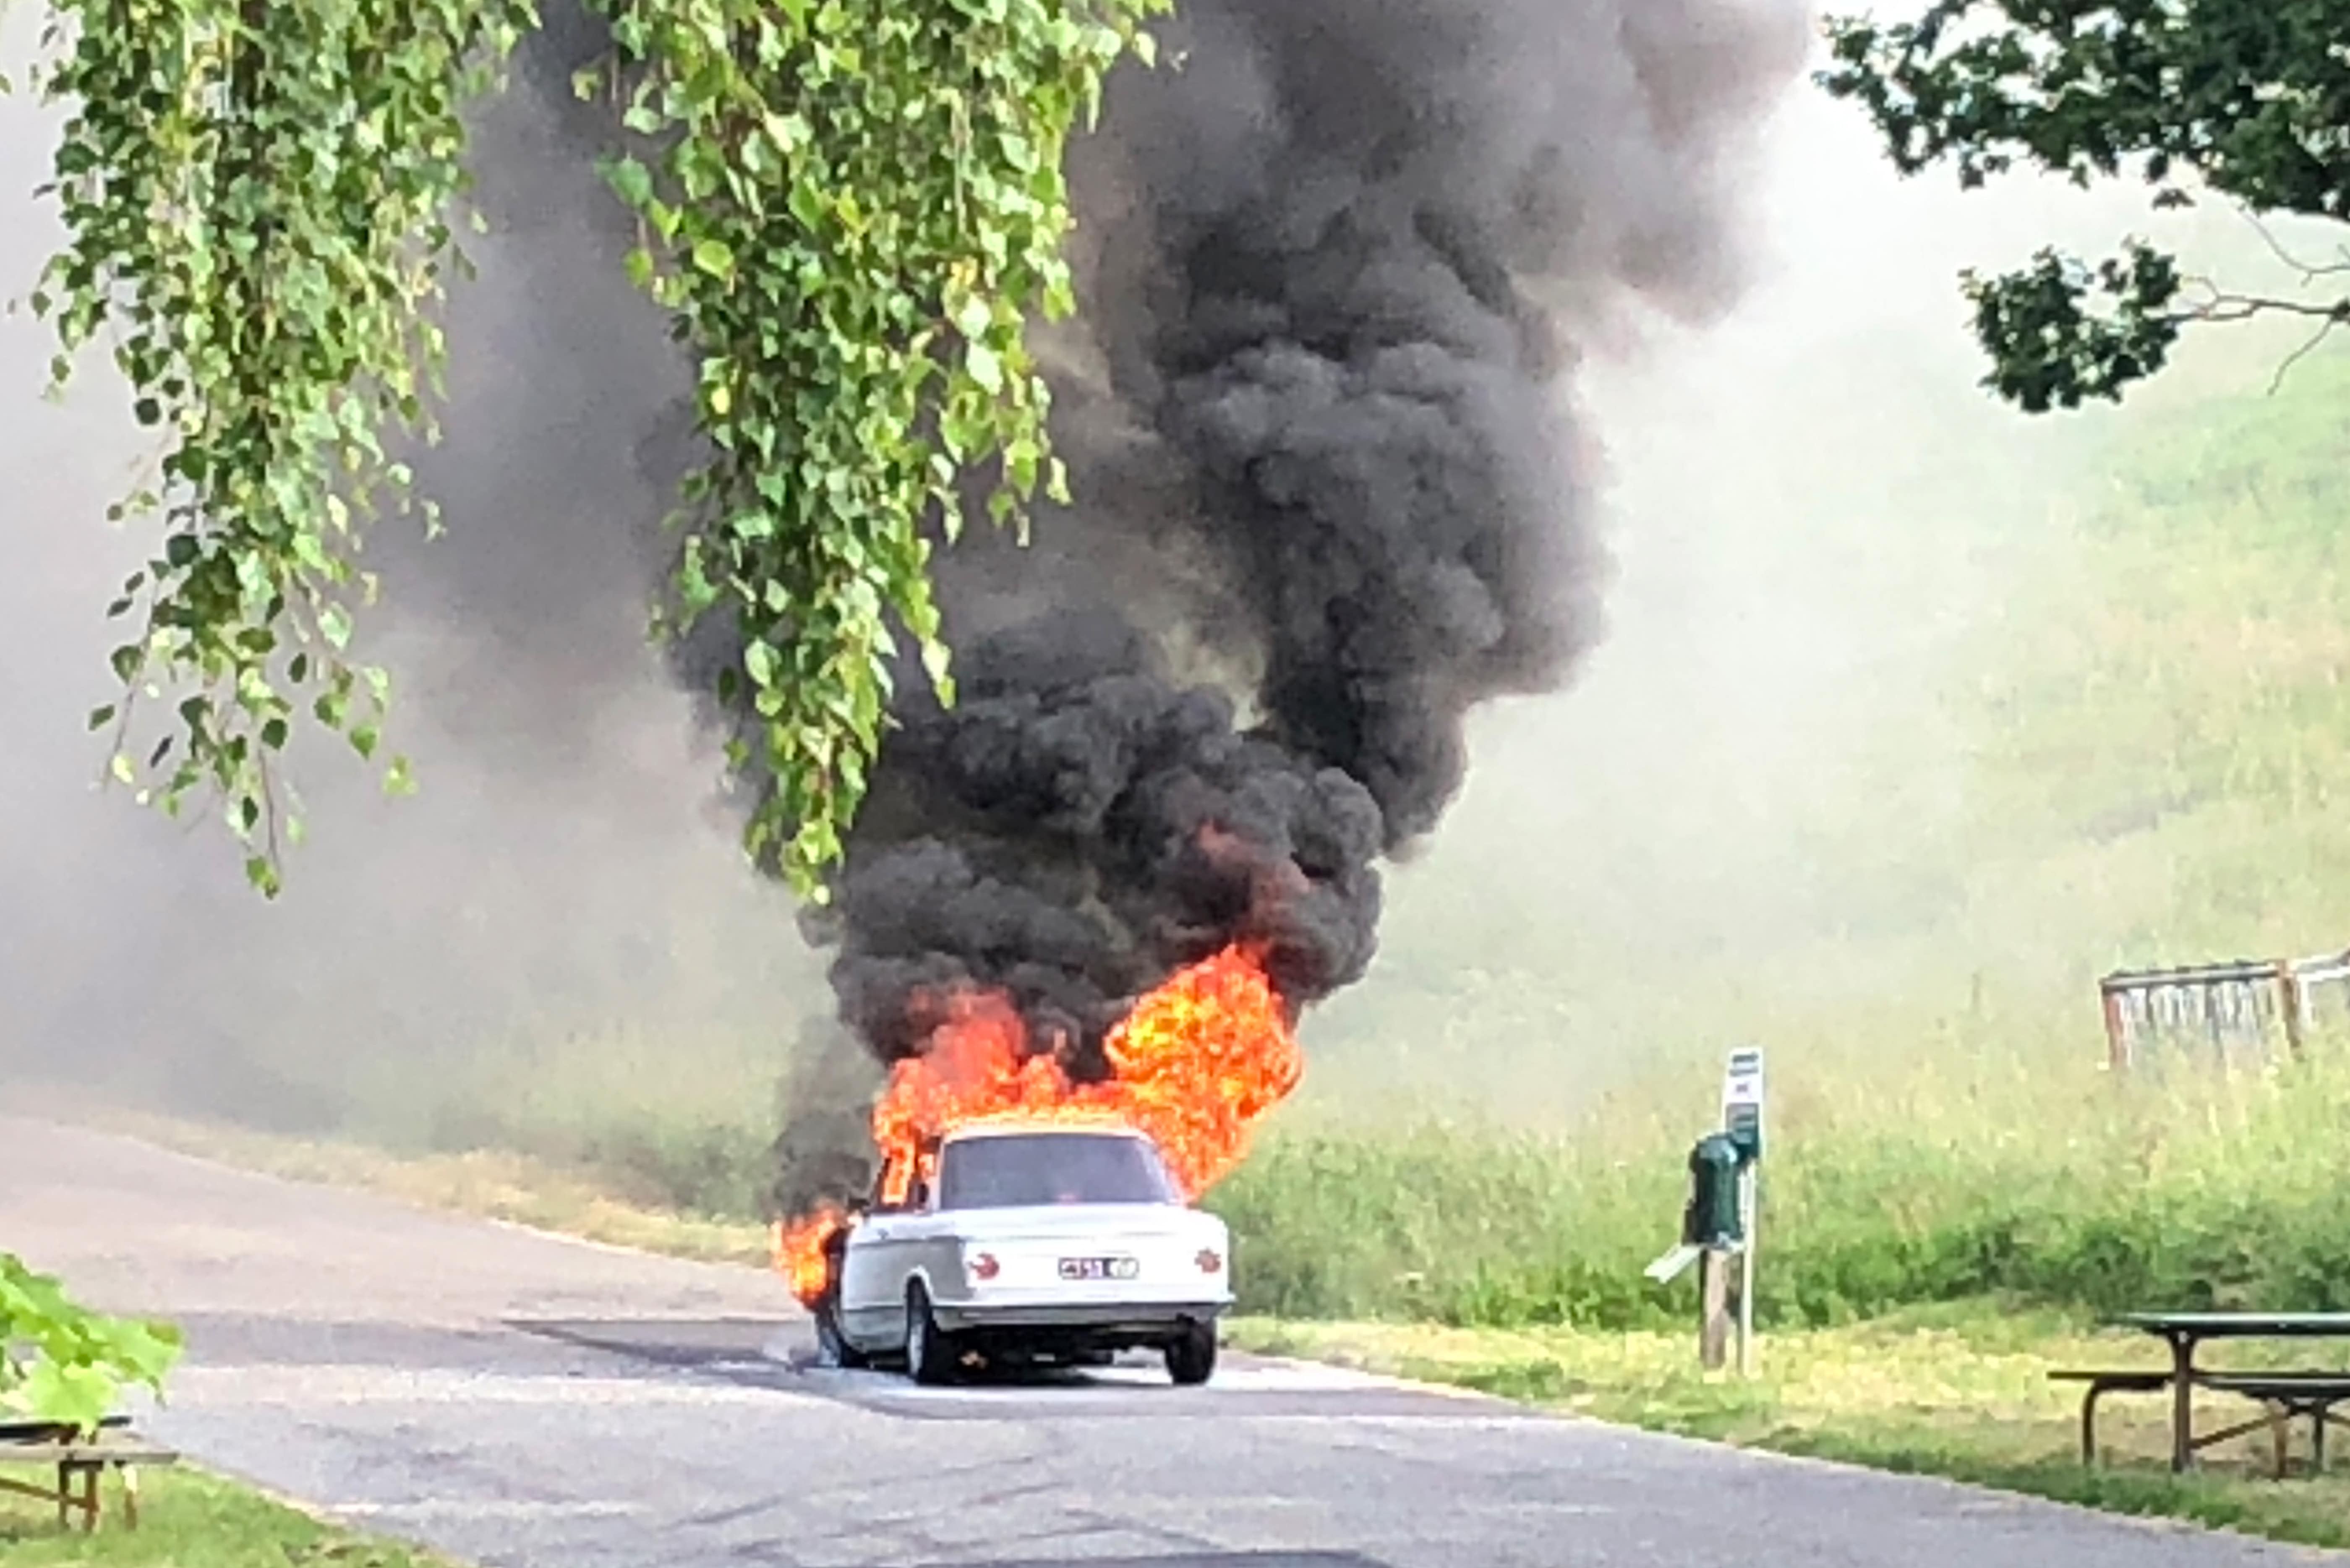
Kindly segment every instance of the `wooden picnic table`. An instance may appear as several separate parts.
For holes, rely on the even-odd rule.
[[[61,1529],[78,1512],[85,1531],[95,1532],[103,1511],[100,1481],[108,1469],[114,1470],[122,1490],[124,1523],[134,1530],[138,1523],[138,1468],[177,1463],[178,1453],[143,1440],[128,1430],[128,1417],[114,1416],[104,1418],[94,1432],[82,1432],[53,1423],[28,1421],[0,1422],[0,1467],[28,1466],[55,1469],[55,1486],[36,1485],[0,1476],[0,1490],[55,1503]]]
[[[2203,1341],[2223,1339],[2350,1339],[2350,1313],[2153,1312],[2119,1314],[2113,1323],[2162,1338],[2171,1350],[2172,1368],[2168,1380],[2172,1397],[2172,1469],[2183,1472],[2192,1467],[2195,1450],[2261,1426],[2257,1421],[2198,1438],[2192,1431],[2191,1395],[2197,1386],[2235,1393],[2313,1418],[2316,1464],[2323,1467],[2324,1434],[2336,1402],[2350,1401],[2350,1374],[2303,1371],[2266,1374],[2217,1373],[2195,1367],[2195,1351]]]

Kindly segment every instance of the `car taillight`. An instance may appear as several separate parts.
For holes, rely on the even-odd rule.
[[[1222,1254],[1213,1249],[1202,1249],[1195,1256],[1196,1265],[1201,1273],[1213,1274],[1220,1272],[1224,1263]]]
[[[993,1280],[1000,1273],[1001,1263],[992,1253],[981,1252],[970,1259],[966,1268],[972,1278],[982,1281]]]

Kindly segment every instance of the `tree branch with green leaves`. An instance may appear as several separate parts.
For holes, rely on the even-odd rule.
[[[73,1302],[57,1278],[36,1272],[15,1255],[0,1251],[0,1415],[88,1434],[96,1431],[126,1388],[143,1387],[158,1395],[182,1351],[182,1335],[172,1324],[102,1315]]]
[[[2239,203],[2257,219],[2282,213],[2350,220],[2350,2],[2336,0],[1936,0],[1915,23],[1883,24],[1867,17],[1831,17],[1826,25],[1834,64],[1818,78],[1828,93],[1863,107],[1904,175],[1948,163],[1968,189],[2019,168],[2059,173],[2079,184],[2132,176],[2147,182],[2157,208],[2186,205],[2205,191]],[[1993,363],[1985,385],[2033,413],[2121,398],[2129,386],[2161,370],[2185,327],[2275,314],[2309,317],[2316,338],[2350,320],[2350,291],[2331,299],[2236,293],[2185,275],[2174,257],[2137,238],[2095,265],[2049,248],[2016,272],[1963,278],[1979,339]],[[2334,269],[2303,266],[2303,282],[2315,284]]]
[[[1149,49],[1144,25],[1168,0],[596,0],[611,25],[616,57],[589,86],[617,92],[634,146],[608,161],[610,184],[643,222],[629,272],[669,312],[697,368],[699,424],[712,455],[684,481],[670,629],[723,615],[743,649],[718,695],[738,721],[733,762],[769,784],[745,831],[750,853],[819,898],[881,740],[898,637],[910,636],[942,697],[952,693],[929,573],[928,524],[959,524],[966,478],[983,480],[992,521],[1017,524],[1040,485],[1059,492],[1045,384],[1024,343],[1030,315],[1070,308],[1063,150],[1118,59]],[[404,437],[429,439],[447,348],[435,317],[459,253],[468,103],[497,83],[512,47],[538,21],[531,0],[55,0],[38,88],[68,110],[52,187],[68,236],[32,302],[58,331],[57,384],[87,348],[107,346],[158,446],[152,471],[112,515],[160,519],[159,547],[110,607],[130,630],[112,659],[124,695],[91,717],[118,738],[113,774],[173,813],[201,795],[222,803],[256,886],[274,895],[303,818],[284,775],[288,739],[308,719],[380,759],[390,680],[348,653],[376,583],[359,564],[366,528],[388,510],[439,519],[397,452]],[[166,704],[161,738],[129,753],[133,708]],[[406,761],[387,758],[386,784],[409,787]]]

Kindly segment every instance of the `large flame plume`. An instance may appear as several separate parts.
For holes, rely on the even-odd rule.
[[[1003,1118],[1118,1122],[1155,1140],[1187,1198],[1199,1197],[1240,1162],[1254,1126],[1295,1087],[1303,1060],[1286,1011],[1257,954],[1235,945],[1180,971],[1140,1000],[1104,1042],[1113,1077],[1094,1083],[1075,1082],[1052,1050],[1037,1050],[1019,1011],[1000,992],[964,990],[943,999],[946,1014],[921,1054],[897,1063],[871,1116],[872,1134],[884,1170],[883,1201],[902,1201],[944,1133],[976,1121]],[[775,1228],[775,1264],[801,1302],[814,1306],[829,1284],[828,1247],[848,1219],[843,1209],[828,1204]]]

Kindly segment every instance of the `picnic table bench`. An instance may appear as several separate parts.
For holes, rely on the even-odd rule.
[[[177,1452],[148,1442],[130,1431],[127,1417],[104,1418],[96,1433],[81,1433],[69,1427],[40,1422],[0,1422],[0,1466],[55,1467],[54,1488],[0,1477],[0,1490],[56,1503],[59,1527],[68,1527],[78,1512],[85,1532],[96,1531],[104,1510],[100,1483],[106,1470],[114,1469],[120,1484],[125,1525],[135,1530],[138,1522],[138,1467],[166,1466],[178,1462]]]
[[[2050,1374],[2053,1380],[2085,1383],[2081,1425],[2084,1464],[2095,1462],[2095,1420],[2097,1402],[2106,1393],[2172,1393],[2171,1469],[2183,1472],[2192,1467],[2197,1451],[2267,1426],[2274,1437],[2275,1470],[2280,1479],[2285,1473],[2289,1428],[2294,1418],[2307,1417],[2311,1423],[2313,1468],[2324,1470],[2327,1426],[2350,1423],[2334,1409],[2350,1402],[2350,1370],[2220,1371],[2197,1368],[2194,1355],[2200,1342],[2212,1339],[2350,1339],[2350,1313],[2241,1313],[2186,1312],[2122,1314],[2113,1323],[2161,1338],[2172,1353],[2169,1370],[2062,1370]],[[2199,1435],[2192,1428],[2192,1395],[2197,1387],[2241,1396],[2264,1407],[2261,1417]]]

